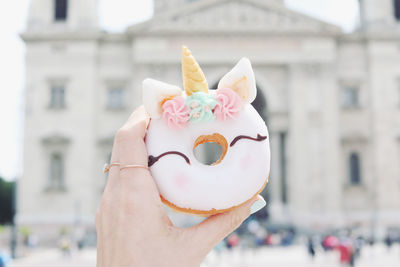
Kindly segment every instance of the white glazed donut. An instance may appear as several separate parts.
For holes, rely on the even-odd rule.
[[[256,88],[254,74],[249,60],[245,58],[241,59],[237,65],[219,81],[218,90],[209,90],[203,73],[188,49],[183,46],[182,61],[182,68],[185,92],[178,87],[150,79],[143,80],[143,100],[145,108],[151,118],[146,137],[146,144],[149,156],[149,167],[157,185],[162,199],[165,204],[175,210],[193,214],[209,215],[227,211],[244,203],[262,191],[268,180],[270,165],[269,135],[265,123],[250,103],[256,98]],[[222,154],[219,160],[211,165],[206,165],[196,160],[193,150],[196,146],[206,142],[217,142],[222,148]]]

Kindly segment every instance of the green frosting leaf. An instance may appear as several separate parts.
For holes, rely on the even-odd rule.
[[[205,92],[196,92],[186,98],[186,105],[189,107],[190,111],[190,121],[193,122],[207,122],[211,121],[215,119],[215,115],[213,114],[213,110],[217,103],[217,101],[214,97],[213,95],[204,93]]]

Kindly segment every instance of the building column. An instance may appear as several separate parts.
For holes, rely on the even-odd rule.
[[[272,222],[281,223],[289,222],[288,221],[290,217],[288,213],[288,199],[289,197],[287,175],[287,131],[280,131],[278,132],[274,132],[270,134],[271,153],[274,157],[271,157],[271,169],[269,187],[270,185],[270,196],[269,203],[270,217]]]
[[[280,178],[280,162],[279,139],[279,132],[271,132],[269,136],[270,147],[271,153],[271,160],[269,181],[268,185],[270,194],[269,202],[268,204],[270,213],[270,217],[272,221],[276,221],[278,219],[282,204],[281,201]]]

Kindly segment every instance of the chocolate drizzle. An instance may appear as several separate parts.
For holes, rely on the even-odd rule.
[[[184,158],[186,162],[190,165],[190,161],[188,157],[184,154],[180,152],[176,151],[170,151],[163,153],[156,157],[151,155],[148,158],[148,166],[150,167],[155,163],[162,157],[171,154],[175,154],[180,156]]]
[[[248,139],[256,141],[262,141],[268,138],[266,137],[268,136],[262,136],[259,134],[257,134],[257,138],[255,138],[248,136],[244,135],[240,135],[234,138],[232,142],[230,143],[230,147],[231,147],[236,144],[236,142],[240,140],[241,139]]]

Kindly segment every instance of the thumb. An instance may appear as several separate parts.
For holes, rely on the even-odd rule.
[[[191,237],[193,242],[195,242],[197,248],[203,250],[206,255],[210,251],[221,241],[227,236],[240,226],[242,222],[246,219],[253,213],[263,208],[266,204],[265,200],[259,195],[249,200],[244,204],[228,212],[215,215],[211,216],[203,221],[199,224],[188,229],[191,233]]]

